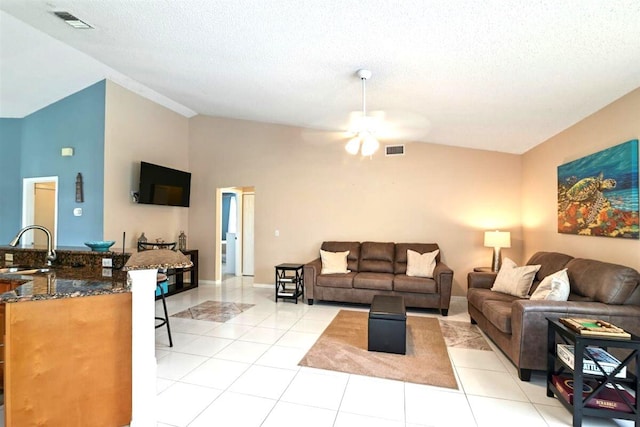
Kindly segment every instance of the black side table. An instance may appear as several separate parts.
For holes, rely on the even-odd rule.
[[[555,396],[573,415],[573,427],[581,427],[583,415],[605,418],[616,418],[633,420],[636,427],[640,427],[640,412],[638,404],[638,399],[640,392],[637,370],[640,359],[640,337],[633,335],[629,338],[621,339],[590,335],[582,335],[572,330],[556,320],[548,318],[547,361],[547,397]],[[590,358],[585,351],[586,346],[597,346],[605,349],[610,348],[624,349],[627,354],[618,367],[610,373],[605,375],[604,371],[598,362],[594,360],[595,364],[602,370],[603,375],[591,375],[583,372],[583,358]],[[587,401],[594,399],[597,393],[604,389],[607,384],[611,384],[615,390],[618,385],[625,385],[635,391],[635,398],[625,403],[632,409],[630,413],[608,409],[586,407]],[[552,376],[560,374],[564,372],[571,374],[573,381],[573,405],[563,397],[553,382]],[[557,343],[574,345],[574,367],[568,366],[557,357]],[[588,395],[583,399],[581,393],[574,390],[583,390],[583,386],[586,379],[593,379],[598,381],[599,385]],[[627,367],[627,374],[625,378],[616,377],[616,375],[623,367]],[[631,373],[630,364],[634,360],[636,373]]]
[[[277,302],[279,298],[293,300],[297,304],[299,296],[302,296],[304,287],[303,268],[304,264],[286,263],[275,266],[275,301]]]

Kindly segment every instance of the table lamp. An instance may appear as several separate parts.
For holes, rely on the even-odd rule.
[[[501,248],[510,248],[510,232],[504,232],[496,230],[497,231],[485,231],[484,238],[484,246],[494,248],[492,263],[492,271],[495,272],[499,271],[501,264]]]

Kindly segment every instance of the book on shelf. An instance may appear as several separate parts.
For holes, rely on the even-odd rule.
[[[582,318],[559,318],[560,322],[572,330],[581,335],[599,336],[613,338],[630,338],[631,334],[625,331],[621,328],[609,322],[603,320]]]
[[[633,412],[630,406],[623,399],[621,395],[623,395],[632,406],[635,402],[635,398],[627,389],[620,385],[616,385],[618,392],[614,389],[612,384],[608,383],[597,395],[587,401],[584,406],[592,408],[607,409],[630,413]],[[573,377],[566,375],[552,375],[552,382],[558,391],[570,404],[574,404],[574,398]],[[600,383],[593,379],[584,379],[583,384],[583,392],[582,397],[583,399],[595,391]]]
[[[596,361],[602,367],[607,374],[612,373],[621,362],[605,350],[598,347],[585,347],[585,351],[589,354],[589,357],[583,356],[583,373],[594,375],[604,376],[594,361]],[[566,364],[573,369],[575,358],[574,353],[575,349],[573,345],[561,344],[557,344],[557,356]],[[617,373],[615,377],[620,378],[626,378],[626,365]]]

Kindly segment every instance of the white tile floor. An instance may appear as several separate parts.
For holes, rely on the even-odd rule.
[[[315,426],[319,427],[386,426],[410,427],[429,426],[571,426],[571,415],[555,399],[546,397],[543,374],[534,375],[530,383],[520,382],[514,367],[499,350],[491,352],[450,347],[449,353],[460,388],[456,390],[300,367],[296,365],[340,309],[365,309],[357,307],[318,303],[312,306],[301,303],[282,302],[274,303],[272,288],[253,286],[251,278],[229,278],[221,285],[201,285],[196,289],[167,298],[169,313],[175,313],[207,300],[249,303],[256,305],[226,323],[171,318],[174,347],[169,349],[165,328],[156,330],[156,353],[158,362],[157,413],[158,426],[219,426],[258,427]],[[465,298],[454,298],[448,319],[469,322]],[[587,418],[584,426],[634,425],[629,422]],[[435,311],[431,314],[422,312],[410,314],[438,316]]]

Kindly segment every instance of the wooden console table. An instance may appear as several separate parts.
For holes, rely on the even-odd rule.
[[[183,250],[182,253],[186,256],[190,258],[193,263],[193,267],[182,269],[170,269],[166,272],[169,279],[168,291],[164,294],[167,296],[182,292],[191,289],[198,287],[198,250]],[[160,299],[159,295],[156,299]]]

